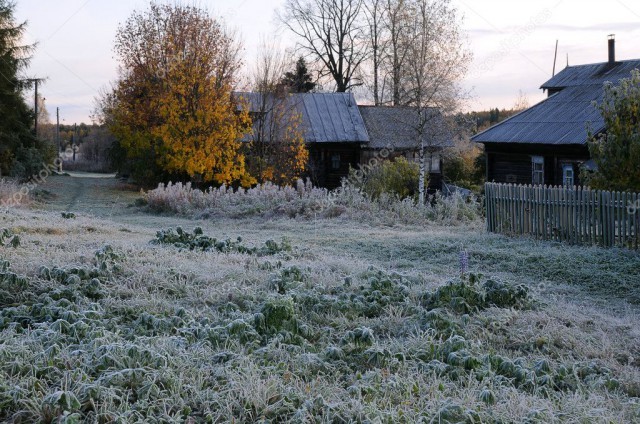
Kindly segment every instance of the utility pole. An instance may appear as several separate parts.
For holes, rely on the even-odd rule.
[[[72,146],[73,152],[73,159],[74,163],[76,159],[77,144],[78,142],[77,131],[77,125],[78,124],[74,123],[74,129]]]
[[[33,82],[35,86],[34,105],[35,118],[34,129],[36,137],[37,137],[38,121],[38,90],[39,82],[42,81],[41,79],[33,78],[29,79],[27,79],[23,81]]]
[[[59,107],[57,107],[56,110],[57,125],[56,126],[56,138],[58,146],[58,153],[60,156],[61,148],[59,131]]]
[[[58,158],[61,159],[61,154],[60,156],[61,151],[61,147],[59,129],[59,107],[57,107],[56,110],[56,118],[57,122],[56,127],[56,138],[58,146]],[[62,160],[59,160],[59,172],[62,172]]]
[[[38,81],[36,78],[35,83],[35,96],[34,105],[35,113],[35,135],[37,139],[38,133],[38,106]]]

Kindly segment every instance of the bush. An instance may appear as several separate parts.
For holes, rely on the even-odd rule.
[[[472,190],[476,192],[480,192],[484,183],[486,167],[485,161],[485,156],[481,148],[474,144],[464,140],[457,142],[454,148],[449,151],[447,156],[443,163],[443,174],[446,181],[458,186]]]
[[[46,142],[39,140],[35,142],[35,146],[27,148],[23,147],[16,148],[15,157],[11,171],[11,176],[25,180],[34,175],[37,175],[48,164],[52,163],[55,158],[55,150],[54,146]]]
[[[417,196],[419,184],[419,168],[418,164],[407,161],[404,157],[398,157],[391,161],[385,161],[375,166],[359,170],[351,169],[347,180],[349,184],[365,193],[373,199],[379,199],[383,193],[392,196],[396,196],[400,199]],[[425,181],[425,187],[427,186],[428,181]]]

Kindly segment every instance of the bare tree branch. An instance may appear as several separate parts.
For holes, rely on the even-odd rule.
[[[363,0],[286,0],[284,14],[279,16],[280,22],[300,39],[299,48],[315,59],[321,66],[321,76],[331,76],[335,83],[337,92],[344,92],[363,83],[357,78],[359,69],[369,53],[366,47],[366,35],[363,29],[362,16]]]

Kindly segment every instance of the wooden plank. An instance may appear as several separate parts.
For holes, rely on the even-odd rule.
[[[640,242],[640,210],[638,210],[640,206],[640,196],[638,193],[634,193],[632,198],[633,204],[632,210],[634,210],[633,217],[633,226],[634,248],[638,251],[638,245]]]
[[[598,244],[598,218],[597,214],[598,206],[598,195],[596,191],[591,191],[591,200],[593,203],[591,209],[591,215],[593,226],[593,244],[596,245]]]
[[[589,244],[593,245],[594,239],[593,240],[594,233],[592,207],[593,209],[594,200],[592,196],[592,191],[589,189],[587,189],[587,196],[588,202],[586,211],[587,215],[588,234]]]
[[[509,204],[511,215],[511,230],[512,234],[518,234],[518,212],[516,207],[517,191],[517,185],[511,185],[509,189]]]
[[[613,235],[611,229],[611,222],[613,221],[612,198],[612,192],[604,192],[606,201],[605,205],[606,213],[606,218],[604,222],[606,229],[607,234],[605,247],[609,247],[613,246]]]
[[[521,185],[517,187],[518,199],[517,209],[519,216],[519,229],[518,227],[519,234],[523,235],[526,234],[525,222],[527,218],[527,215],[524,191],[524,186]]]
[[[582,195],[584,203],[583,204],[583,239],[586,244],[591,244],[590,237],[590,232],[589,209],[590,211],[589,205],[590,199],[588,195],[590,193],[583,186],[582,191]]]
[[[547,233],[547,238],[544,240],[553,240],[554,233],[553,230],[554,224],[553,219],[553,190],[545,188],[546,194],[545,205],[546,203],[545,212],[545,222]]]
[[[640,218],[640,211],[637,209],[640,205],[638,202],[638,194],[634,193],[631,199],[633,203],[631,210],[634,211],[633,216],[633,234],[634,242],[633,244],[635,249],[638,250],[638,243],[640,239],[640,224],[639,226]]]
[[[584,205],[583,192],[582,187],[575,187],[577,193],[576,196],[577,205],[576,210],[576,236],[579,244],[584,244],[584,222],[583,211]]]
[[[571,207],[573,214],[573,222],[571,223],[573,230],[573,244],[577,244],[580,243],[580,232],[581,228],[579,216],[579,210],[582,203],[579,199],[578,187],[573,186],[572,192],[573,200]]]
[[[616,196],[616,192],[612,192],[611,197],[612,201],[610,203],[610,216],[609,223],[611,236],[611,247],[616,246],[616,224],[615,226],[616,220],[615,208],[616,204],[615,202]]]
[[[627,192],[620,192],[620,201],[618,205],[619,214],[620,220],[618,224],[620,235],[620,243],[621,247],[626,247],[628,238],[627,233],[626,203],[627,197]]]
[[[615,201],[613,205],[615,211],[614,214],[615,217],[612,223],[613,225],[614,234],[615,238],[614,242],[614,246],[622,246],[622,241],[620,238],[620,223],[621,219],[620,212],[621,211],[620,206],[621,201],[622,197],[622,192],[616,192],[614,198],[615,196]]]
[[[596,196],[596,192],[590,189],[589,190],[589,199],[590,203],[589,208],[589,215],[590,235],[590,239],[591,245],[597,244],[597,230],[596,213],[595,215],[597,201]]]
[[[611,196],[609,192],[602,191],[602,195],[603,203],[602,201],[603,211],[603,233],[604,235],[603,240],[603,244],[606,248],[610,246],[610,238],[611,238],[609,222],[610,220],[610,202]]]
[[[623,198],[621,206],[621,211],[623,218],[624,243],[624,247],[632,247],[631,243],[630,222],[630,218],[627,209],[627,205],[630,201],[631,197],[631,193],[627,192],[623,192]]]
[[[553,187],[551,190],[553,202],[554,228],[554,241],[560,241],[560,232],[562,228],[562,221],[560,217],[560,194],[557,187]]]
[[[539,212],[537,204],[539,199],[539,190],[534,186],[529,186],[532,194],[531,213],[531,219],[533,234],[536,239],[539,239],[539,234],[540,236],[539,229],[540,231],[539,224]]]
[[[485,210],[486,224],[486,228],[487,232],[491,233],[491,214],[490,205],[491,201],[490,188],[490,183],[485,183],[484,188],[484,194]]]

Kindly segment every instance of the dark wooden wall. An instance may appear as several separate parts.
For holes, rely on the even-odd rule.
[[[487,182],[493,182],[523,184],[532,184],[532,156],[544,156],[544,176],[546,185],[563,185],[563,175],[562,168],[563,164],[573,164],[576,185],[580,185],[579,176],[579,164],[590,159],[587,145],[549,145],[505,143],[485,143],[485,149],[487,160]]]
[[[307,145],[310,154],[309,161],[309,175],[316,186],[332,189],[339,187],[342,179],[348,176],[350,167],[356,168],[360,161],[360,145],[357,143],[313,143]],[[340,165],[338,169],[333,169],[332,158],[335,154],[340,156]]]

